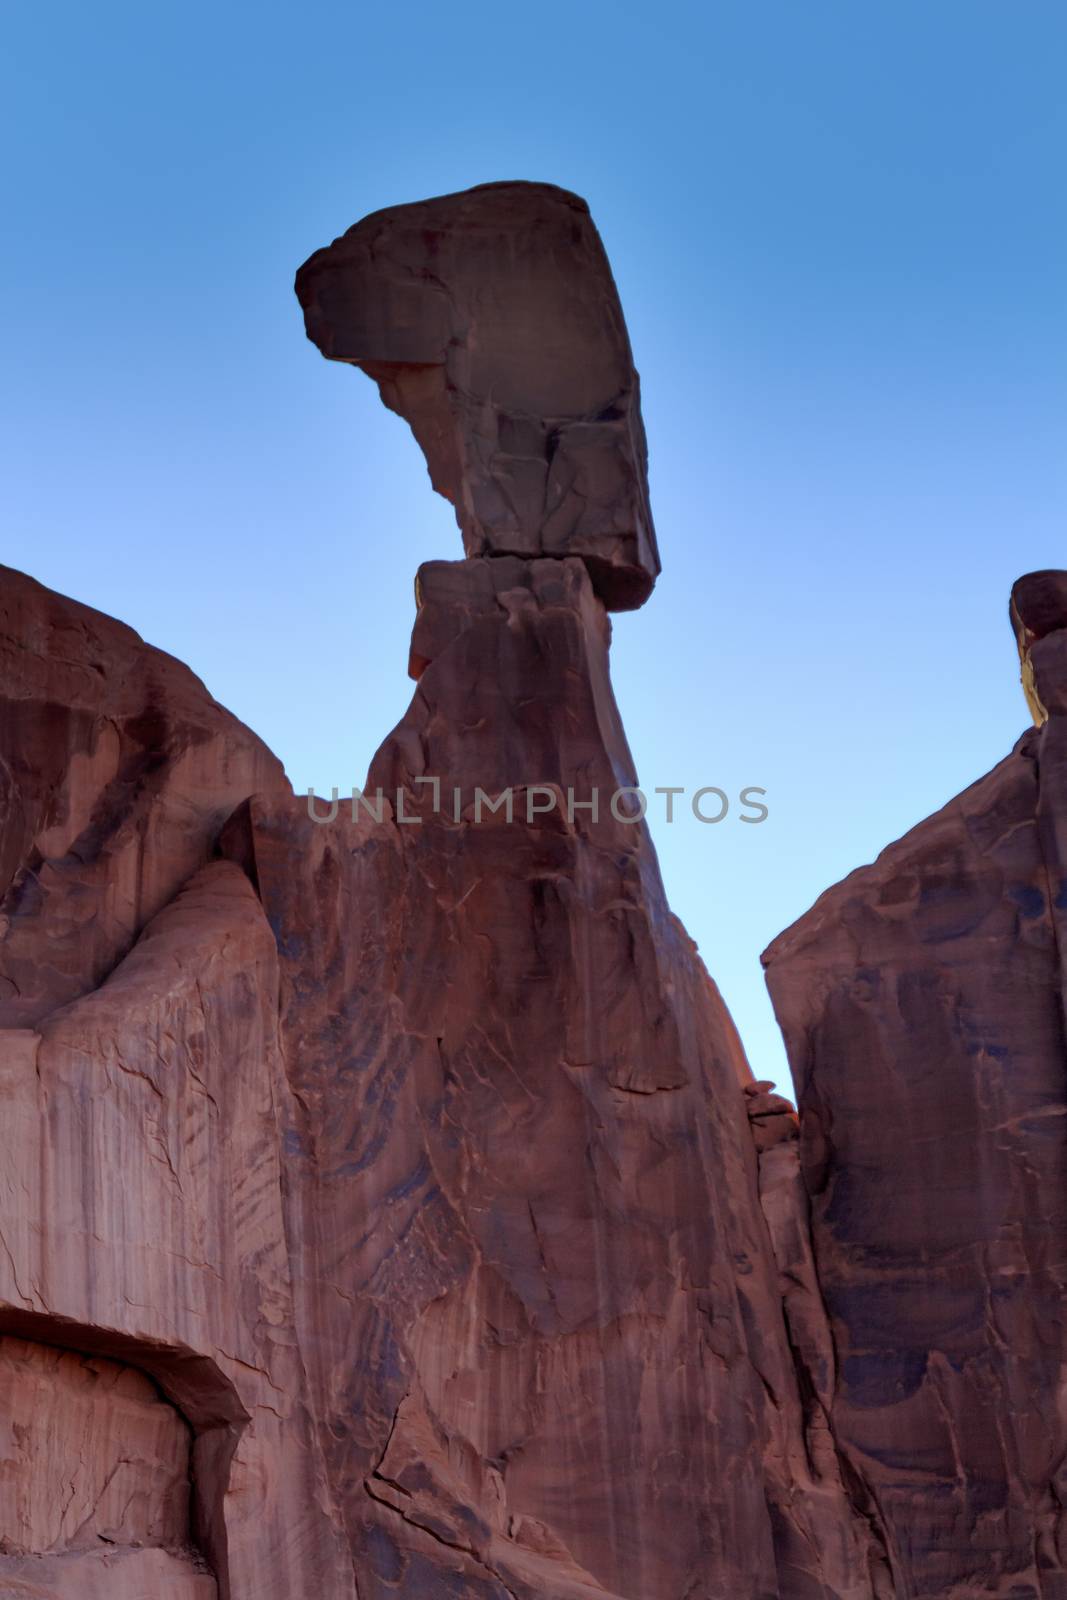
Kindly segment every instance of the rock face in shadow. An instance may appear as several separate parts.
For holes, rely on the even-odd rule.
[[[815,1260],[839,1362],[830,1420],[857,1500],[883,1544],[899,1596],[1046,1597],[1067,1594],[1067,1486],[1062,1399],[1067,1372],[1067,1056],[1064,1038],[1064,909],[1067,905],[1067,604],[1067,574],[1035,574],[1015,585],[1012,610],[1030,701],[1039,723],[991,773],[835,888],[769,948],[764,961],[798,1089],[804,1177],[812,1211]]]
[[[646,600],[660,567],[648,497],[645,442],[637,374],[610,266],[584,200],[547,183],[495,183],[371,214],[302,265],[295,281],[309,336],[327,358],[357,365],[377,381],[384,403],[408,421],[426,457],[433,486],[454,505],[467,555],[581,556],[590,567],[596,589],[610,609],[631,609]]]

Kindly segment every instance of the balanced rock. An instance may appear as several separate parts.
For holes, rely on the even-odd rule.
[[[295,281],[309,336],[327,358],[357,365],[377,381],[383,401],[408,421],[426,457],[433,486],[454,504],[467,555],[581,556],[608,609],[631,609],[646,600],[660,568],[647,488],[645,437],[629,339],[608,261],[584,200],[548,184],[507,182],[379,211],[365,218],[302,266]]]

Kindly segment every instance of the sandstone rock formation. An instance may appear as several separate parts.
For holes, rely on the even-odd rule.
[[[582,556],[608,609],[630,609],[646,599],[660,568],[647,488],[645,438],[629,341],[608,261],[584,200],[552,185],[514,182],[495,184],[371,214],[305,263],[295,280],[309,335],[326,357],[359,366],[377,381],[384,402],[408,421],[425,455],[434,487],[453,503],[467,555]]]
[[[865,1530],[848,1512],[817,1404],[806,1408],[794,1369],[746,1117],[746,1062],[721,1001],[665,902],[645,827],[562,805],[527,824],[525,798],[532,783],[583,799],[636,782],[607,675],[608,620],[579,561],[504,559],[424,566],[414,641],[420,681],[410,712],[374,760],[368,782],[418,823],[378,825],[362,806],[324,825],[284,799],[253,800],[247,825],[263,905],[283,938],[283,1032],[292,1085],[311,1132],[300,1154],[317,1235],[313,1319],[320,1360],[317,1397],[353,1549],[363,1553],[360,1596],[467,1594],[492,1598],[869,1595]],[[477,813],[476,784],[494,799],[512,791],[514,813]],[[432,776],[454,779],[461,792],[435,808]]]
[[[372,217],[301,271],[310,328],[332,354],[367,367],[425,444],[435,480],[455,495],[469,557],[422,566],[409,659],[414,699],[351,801],[295,799],[276,760],[186,670],[111,620],[0,568],[0,1600],[1056,1600],[1067,1595],[1063,1403],[1067,1212],[1064,1042],[1067,588],[1058,573],[1021,580],[1012,607],[1036,727],[994,773],[830,894],[768,953],[770,981],[801,1089],[800,1114],[750,1071],[723,1002],[666,902],[645,823],[610,801],[638,784],[609,679],[610,609],[643,599],[656,572],[636,386],[611,277],[582,202],[544,186],[501,185]]]
[[[0,568],[0,772],[5,789],[0,954],[0,1332],[111,1363],[156,1386],[191,1433],[192,1490],[182,1539],[174,1522],[115,1526],[105,1498],[69,1532],[72,1511],[124,1456],[147,1447],[122,1385],[100,1394],[80,1434],[50,1434],[46,1407],[26,1421],[6,1412],[0,1472],[0,1595],[189,1596],[267,1596],[279,1600],[343,1592],[351,1569],[333,1525],[297,1341],[283,1209],[283,1144],[288,1093],[277,1035],[277,949],[249,880],[234,864],[213,858],[218,831],[250,787],[289,792],[278,762],[175,661],[143,645],[131,630]],[[147,1464],[136,1494],[151,1490]]]
[[[581,803],[637,783],[608,678],[609,620],[580,559],[501,557],[424,566],[410,661],[418,682],[410,712],[373,761],[364,804],[317,822],[258,744],[187,675],[119,625],[4,571],[0,592],[9,620],[0,690],[0,746],[17,833],[7,836],[10,987],[0,1013],[0,1337],[0,1595],[343,1600],[671,1599],[675,1596],[860,1600],[877,1592],[878,1554],[848,1504],[824,1415],[832,1362],[789,1172],[759,1166],[794,1148],[790,1113],[753,1083],[723,1004],[665,903],[645,825]],[[29,699],[63,736],[47,764],[19,765]],[[186,871],[165,904],[115,894],[113,880],[164,883]],[[136,744],[145,702],[154,708],[148,749]]]
[[[886,1553],[896,1596],[1041,1599],[1067,1595],[1067,1482],[1063,1404],[1067,1374],[1067,1086],[1064,1029],[1064,911],[1067,906],[1067,573],[1043,573],[1021,580],[1013,592],[1012,615],[1023,656],[1024,681],[1039,723],[991,773],[835,888],[771,946],[764,959],[798,1089],[804,1176],[811,1203],[814,1253],[840,1367],[830,1418],[854,1497]]]
[[[5,1028],[32,1026],[52,1010],[94,988],[130,949],[141,930],[210,856],[214,837],[239,801],[254,790],[288,789],[280,764],[259,740],[214,702],[189,669],[160,651],[147,649],[131,629],[54,594],[6,568],[0,590],[0,818],[0,1021]]]

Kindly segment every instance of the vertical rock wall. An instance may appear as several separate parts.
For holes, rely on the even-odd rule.
[[[837,1382],[830,1416],[856,1498],[885,1547],[897,1595],[916,1600],[947,1596],[1047,1600],[1067,1594],[1067,1416],[1067,1052],[1064,1039],[1065,772],[1067,609],[1048,603],[1051,574],[1017,585],[1016,598],[1038,631],[1021,629],[1026,678],[1042,720],[991,773],[828,893],[766,952],[768,980],[787,1043],[798,1092],[805,1178],[812,1209],[815,1260],[837,1351]]]
[[[865,1521],[852,1513],[798,1343],[822,1350],[817,1297],[793,1291],[804,1216],[769,1168],[780,1146],[721,1000],[665,902],[645,826],[612,815],[610,797],[637,782],[608,679],[609,620],[580,560],[489,558],[424,567],[410,660],[418,681],[409,713],[375,758],[367,791],[384,790],[381,812],[318,822],[285,789],[269,756],[187,676],[118,626],[9,573],[11,695],[0,678],[0,747],[21,831],[10,848],[11,1010],[0,1029],[0,1332],[64,1372],[117,1374],[188,1447],[187,1468],[159,1464],[136,1406],[120,1418],[102,1382],[94,1405],[71,1405],[61,1437],[45,1404],[21,1411],[33,1377],[7,1405],[0,1594],[220,1600],[435,1600],[444,1596],[719,1600],[863,1600],[882,1591]],[[197,726],[195,762],[159,746],[151,792],[95,767],[91,754],[114,722],[116,673],[87,674],[71,640],[154,691],[158,729]],[[44,627],[67,640],[63,659],[33,668],[81,708],[78,734],[21,796],[19,651],[35,651]],[[190,867],[168,904],[117,923],[108,886],[126,836]],[[274,784],[243,796],[220,825],[214,766]],[[33,1025],[24,1025],[20,976],[38,949]],[[77,901],[87,934],[71,939],[66,907]],[[122,1483],[132,1489],[128,1518],[110,1506]]]

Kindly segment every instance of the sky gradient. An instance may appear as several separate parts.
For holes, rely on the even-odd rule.
[[[1065,210],[1067,15],[1060,0],[857,0],[677,5],[544,4],[533,14],[496,5],[112,5],[52,4],[8,13],[2,59],[5,368],[0,435],[1,560],[123,620],[184,661],[280,754],[297,790],[355,784],[411,697],[405,669],[417,564],[462,553],[451,507],[432,493],[418,447],[363,375],[324,362],[304,336],[291,276],[306,256],[372,209],[501,178],[545,179],[586,196],[614,267],[641,378],[663,577],[645,609],[616,619],[613,681],[644,784],[766,788],[770,817],[760,827],[651,819],[668,892],[732,1009],[757,1075],[789,1080],[758,962],[761,949],[831,885],[997,763],[1028,723],[1006,611],[1010,582],[1023,571],[1067,564],[1067,222]]]

